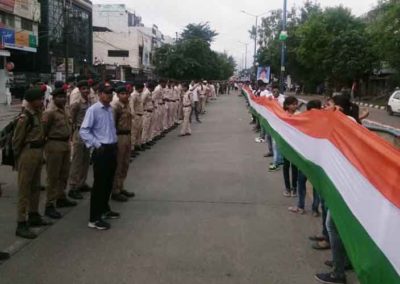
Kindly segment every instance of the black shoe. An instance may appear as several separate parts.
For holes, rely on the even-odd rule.
[[[134,192],[130,192],[124,189],[125,190],[121,190],[121,194],[129,198],[134,197],[135,197],[135,193]]]
[[[28,221],[28,225],[31,227],[36,227],[47,226],[52,225],[52,222],[49,222],[43,219],[41,215],[38,213],[29,213]]]
[[[121,193],[117,194],[112,194],[111,197],[112,200],[120,202],[124,202],[128,201],[128,198],[124,195]]]
[[[333,261],[329,260],[328,260],[324,262],[325,265],[329,267],[333,268],[334,264],[333,266]],[[346,264],[344,268],[347,272],[349,270],[353,270],[353,268],[351,264],[349,262],[347,265]]]
[[[75,190],[71,189],[68,194],[69,197],[76,200],[81,200],[83,199],[83,195],[82,195],[80,190]]]
[[[17,226],[16,232],[16,236],[18,236],[27,239],[34,239],[38,236],[35,233],[30,230],[28,225],[27,222],[19,222]]]
[[[111,228],[111,225],[108,223],[102,220],[98,220],[100,221],[93,222],[89,222],[88,225],[89,228],[92,228],[100,230],[107,230]]]
[[[331,284],[346,284],[346,278],[344,277],[340,278],[336,277],[333,273],[319,273],[321,274],[316,274],[315,277],[316,280],[322,283]]]
[[[147,143],[143,145],[142,148],[144,151],[152,148],[150,147]]]
[[[0,252],[0,261],[8,260],[10,258],[10,254],[6,252]]]
[[[151,141],[147,143],[149,144],[148,145],[152,146],[156,144],[156,142],[155,141]]]
[[[274,155],[271,153],[266,153],[268,154],[264,154],[264,157],[271,157]]]
[[[195,120],[199,123],[203,123],[199,120]]]
[[[85,184],[79,188],[79,191],[82,192],[90,192],[92,189],[89,185]]]
[[[77,202],[69,200],[70,199],[65,198],[61,198],[56,201],[56,204],[57,208],[75,207],[77,204]]]
[[[61,213],[57,211],[53,205],[49,205],[51,206],[47,206],[45,210],[45,215],[50,218],[53,219],[60,219],[62,218],[62,214]]]
[[[141,144],[140,146],[136,147],[135,148],[136,151],[144,151],[143,147],[142,146]]]
[[[120,217],[120,213],[115,212],[111,211],[108,212],[104,214],[103,213],[103,218],[106,219],[119,219]]]

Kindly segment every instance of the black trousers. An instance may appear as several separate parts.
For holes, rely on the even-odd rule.
[[[117,144],[107,144],[109,145],[104,145],[94,151],[93,156],[93,163],[94,181],[90,201],[90,222],[95,222],[101,219],[102,214],[110,211],[109,201],[112,190],[113,184],[117,163]]]
[[[296,194],[297,190],[298,170],[296,166],[288,160],[285,158],[284,157],[283,173],[284,181],[286,189],[287,190],[293,190]],[[292,171],[292,175],[290,180],[290,174],[289,172],[291,167]],[[290,182],[291,180],[291,184]]]
[[[199,120],[199,102],[194,102],[194,107],[192,107],[192,109],[190,117],[190,123],[192,120],[192,116],[194,112],[195,116],[195,117],[198,122]]]

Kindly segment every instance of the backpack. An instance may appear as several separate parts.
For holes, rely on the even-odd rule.
[[[33,115],[28,112],[23,112],[17,116],[4,127],[0,132],[0,149],[2,149],[2,160],[0,164],[15,167],[16,165],[16,157],[15,157],[12,145],[12,140],[17,123],[23,113],[25,115],[29,118],[28,119],[27,129],[31,130],[34,124],[34,120]]]

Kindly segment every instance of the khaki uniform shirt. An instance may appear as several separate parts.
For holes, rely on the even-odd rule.
[[[47,148],[45,149],[52,151],[66,151],[70,149],[69,139],[70,139],[72,129],[71,124],[65,110],[54,106],[53,108],[48,110],[44,112],[42,119],[45,137],[48,142],[51,142],[51,149]],[[46,147],[50,145],[48,143]]]
[[[42,123],[42,112],[33,110],[28,103],[25,109],[18,119],[13,135],[12,142],[14,153],[16,157],[19,157],[25,146],[31,143],[44,144],[44,131]]]
[[[154,107],[152,97],[152,93],[147,89],[145,89],[142,94],[141,97],[142,97],[143,107],[145,111],[153,111]]]
[[[131,110],[129,104],[124,104],[119,101],[112,103],[112,105],[113,113],[116,126],[117,134],[126,134],[131,131],[132,123],[132,117]]]
[[[84,119],[87,110],[90,106],[90,102],[81,96],[80,95],[80,99],[70,106],[70,116],[73,129],[75,130],[79,129]]]
[[[160,86],[162,85],[158,85],[155,89],[152,94],[152,99],[155,104],[158,105],[158,104],[163,102],[164,93],[164,89]]]
[[[192,104],[192,96],[191,91],[187,91],[186,94],[185,92],[182,98],[182,101],[183,107],[190,107]]]
[[[143,97],[142,94],[136,91],[134,91],[131,95],[130,101],[130,105],[131,109],[133,115],[143,115],[144,111]]]

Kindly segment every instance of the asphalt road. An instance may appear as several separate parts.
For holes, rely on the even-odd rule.
[[[329,252],[318,252],[311,249],[307,236],[320,232],[320,221],[308,214],[302,216],[289,213],[287,207],[295,204],[296,199],[283,197],[282,192],[283,187],[282,172],[267,173],[269,160],[263,157],[265,145],[255,143],[246,108],[243,99],[234,94],[221,97],[210,105],[201,125],[194,123],[192,137],[177,138],[178,131],[172,132],[164,139],[132,163],[125,187],[138,193],[135,200],[122,204],[112,203],[112,208],[122,214],[122,219],[112,221],[112,229],[108,231],[97,231],[87,228],[88,214],[88,197],[62,219],[40,235],[37,239],[17,248],[16,238],[10,236],[9,243],[0,248],[12,247],[15,253],[10,260],[0,265],[0,283],[36,284],[91,283],[108,284],[135,283],[140,284],[251,283],[314,284],[313,273],[328,270],[322,263],[329,258]],[[7,199],[0,198],[0,215],[16,217],[10,210],[15,200],[16,185],[10,179],[16,177],[11,172],[7,176],[9,184],[6,188]],[[353,274],[349,282],[355,283]],[[7,231],[12,236],[13,227]],[[307,199],[307,208],[311,203]]]

